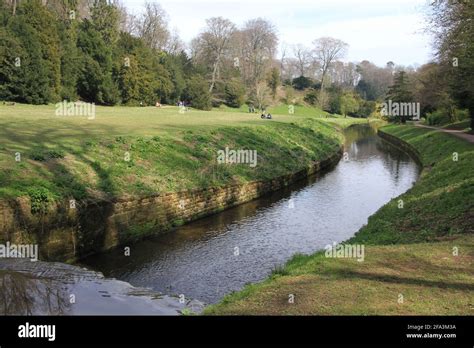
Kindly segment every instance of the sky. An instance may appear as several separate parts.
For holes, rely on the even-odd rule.
[[[205,18],[223,16],[241,27],[248,19],[261,17],[273,23],[277,29],[280,45],[290,46],[297,43],[312,47],[312,41],[320,37],[328,36],[340,39],[349,44],[349,49],[345,61],[357,62],[368,60],[382,67],[390,60],[398,65],[411,66],[421,65],[432,59],[431,37],[425,33],[426,25],[425,13],[427,0],[237,0],[146,0],[151,2],[158,2],[168,14],[170,29],[176,29],[183,41],[187,43],[205,28]],[[142,11],[145,0],[121,0],[130,12],[137,14]]]

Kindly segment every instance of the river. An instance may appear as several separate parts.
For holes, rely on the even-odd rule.
[[[406,154],[377,136],[376,129],[368,125],[349,127],[345,132],[346,140],[344,157],[335,167],[282,190],[215,215],[192,222],[169,233],[131,245],[131,256],[125,256],[122,248],[87,258],[81,264],[108,277],[119,279],[135,286],[148,288],[169,295],[182,295],[207,303],[214,303],[230,292],[239,290],[247,283],[262,281],[277,267],[282,265],[296,253],[312,253],[334,242],[341,242],[353,236],[367,221],[368,217],[391,199],[407,191],[417,180],[420,170],[415,161]]]

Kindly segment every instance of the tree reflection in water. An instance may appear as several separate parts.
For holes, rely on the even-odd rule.
[[[0,270],[0,314],[5,315],[36,315],[41,314],[58,315],[62,315],[68,312],[70,305],[66,287],[62,287],[53,280],[45,278],[38,278],[32,275],[20,272]]]

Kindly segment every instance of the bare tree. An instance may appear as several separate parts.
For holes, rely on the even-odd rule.
[[[310,68],[312,60],[312,57],[310,49],[301,44],[297,44],[292,47],[293,54],[295,58],[296,67],[298,72],[299,76],[307,76],[309,68]]]
[[[241,73],[247,86],[252,88],[256,88],[257,84],[264,79],[268,71],[272,66],[278,41],[275,27],[269,22],[260,18],[247,21],[238,36],[239,40],[238,46],[241,59]]]
[[[335,61],[329,69],[328,72],[328,76],[330,76],[331,81],[341,86],[345,87],[354,88],[359,81],[360,75],[357,71],[357,66],[353,63],[344,63],[340,61]]]
[[[174,54],[178,54],[186,49],[186,46],[179,36],[178,30],[175,28],[171,31],[169,39],[165,48],[165,50],[169,53]]]
[[[235,24],[228,20],[221,17],[214,17],[206,20],[206,28],[193,42],[193,49],[195,56],[195,58],[211,65],[211,80],[209,92],[213,90],[220,71],[221,64],[224,56],[229,52],[231,39],[236,29]]]
[[[268,106],[270,98],[270,91],[266,83],[264,82],[259,82],[255,87],[254,93],[253,94],[257,108],[262,111],[264,111]]]
[[[313,41],[315,47],[314,52],[316,60],[319,62],[321,71],[321,92],[325,91],[324,90],[328,70],[332,63],[339,59],[343,58],[347,52],[348,44],[340,40],[329,37],[324,37]]]
[[[168,20],[167,15],[163,8],[157,3],[153,3],[145,2],[145,12],[137,19],[136,30],[139,37],[143,39],[148,46],[155,49],[164,49],[169,39],[170,34],[168,28]]]
[[[125,32],[129,34],[133,34],[137,32],[137,24],[138,20],[135,14],[128,13],[126,6],[125,6],[122,1],[118,1],[116,5],[119,12],[119,25],[120,31]]]
[[[16,14],[16,10],[20,0],[6,0],[6,3],[10,5],[12,9],[12,14],[14,15]]]
[[[283,76],[285,69],[286,57],[288,49],[288,47],[286,43],[282,43],[280,50],[281,55],[280,56],[280,76]]]

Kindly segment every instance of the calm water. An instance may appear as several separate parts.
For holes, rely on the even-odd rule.
[[[122,249],[91,257],[82,262],[88,267],[102,272],[107,276],[126,281],[135,286],[148,287],[166,294],[180,294],[212,304],[232,291],[241,289],[246,283],[260,281],[267,277],[276,266],[284,264],[294,253],[311,253],[323,248],[328,244],[344,241],[354,235],[380,207],[412,186],[419,174],[419,167],[409,156],[377,137],[375,130],[367,126],[354,126],[346,131],[346,149],[348,160],[343,160],[327,173],[312,177],[289,188],[213,216],[196,221],[169,233],[131,246],[131,256],[125,257]]]

